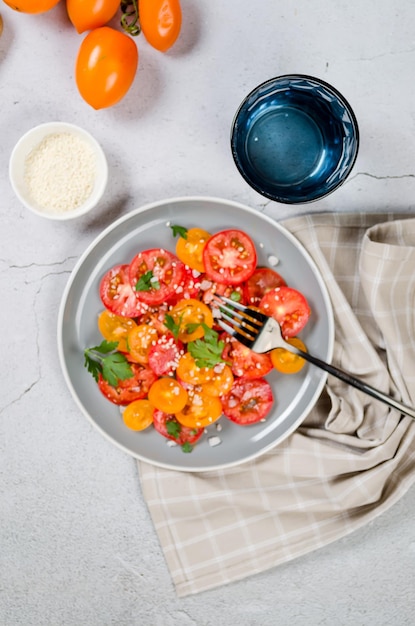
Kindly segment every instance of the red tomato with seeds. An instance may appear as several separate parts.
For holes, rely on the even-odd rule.
[[[180,358],[184,353],[182,343],[174,338],[173,335],[167,334],[162,336],[150,347],[148,355],[148,362],[150,367],[157,376],[168,376],[172,374],[176,371]]]
[[[157,375],[148,367],[138,364],[130,363],[134,376],[128,379],[119,381],[117,386],[112,386],[100,375],[98,381],[98,385],[100,390],[107,399],[113,403],[119,405],[127,405],[132,402],[146,397],[151,386],[157,379]]]
[[[245,346],[236,339],[230,337],[226,342],[222,357],[225,361],[230,362],[232,371],[235,376],[253,379],[263,377],[273,370],[273,365],[269,355],[256,353]]]
[[[116,265],[107,272],[102,279],[100,285],[100,298],[105,307],[111,312],[119,316],[132,318],[137,317],[145,312],[148,307],[137,300],[129,280],[129,267],[126,263],[122,265]]]
[[[260,310],[267,315],[275,318],[281,326],[281,330],[284,337],[294,337],[304,328],[309,318],[310,312],[310,308],[306,299],[303,294],[296,290],[287,286],[283,286],[272,290],[265,294],[259,305]]]
[[[224,414],[230,420],[240,425],[248,425],[253,424],[265,418],[271,409],[273,402],[273,396],[271,387],[265,379],[261,378],[256,380],[244,379],[237,379],[234,383],[229,393],[222,398],[222,403]]]
[[[257,268],[252,275],[243,286],[244,295],[246,303],[250,306],[258,306],[261,300],[266,293],[272,289],[286,285],[285,281],[281,275],[273,269],[266,267]]]
[[[206,243],[203,254],[206,276],[211,280],[220,284],[231,285],[237,285],[245,281],[252,275],[255,270],[257,259],[255,247],[250,237],[245,233],[239,230],[234,229],[221,231],[213,235]]]
[[[168,439],[174,441],[179,445],[183,445],[187,443],[191,445],[197,442],[203,434],[205,428],[191,428],[181,425],[175,417],[174,415],[165,413],[160,410],[156,409],[153,414],[153,423],[156,430],[162,435]]]
[[[160,248],[156,248],[143,251],[137,254],[131,262],[129,268],[129,279],[132,287],[138,300],[145,303],[150,306],[157,306],[169,300],[175,293],[182,282],[185,271],[185,266],[174,254]]]

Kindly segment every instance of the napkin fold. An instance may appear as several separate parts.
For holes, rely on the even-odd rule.
[[[166,470],[137,460],[142,491],[153,521],[178,595],[183,596],[219,586],[271,568],[330,543],[367,523],[395,503],[415,481],[415,421],[330,376],[318,403],[302,424],[289,438],[256,460],[220,471],[189,473]],[[333,363],[410,405],[415,405],[415,219],[403,214],[317,214],[293,218],[282,223],[306,248],[318,266],[328,288],[335,315],[335,342]]]

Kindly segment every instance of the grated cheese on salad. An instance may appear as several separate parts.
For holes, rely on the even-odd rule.
[[[62,213],[76,209],[84,203],[92,193],[96,174],[96,157],[91,147],[81,138],[66,132],[62,133],[53,133],[45,137],[29,154],[25,162],[25,180],[31,197],[38,207],[52,213]]]

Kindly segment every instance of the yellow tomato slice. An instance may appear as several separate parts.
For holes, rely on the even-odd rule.
[[[219,397],[229,392],[234,382],[234,376],[231,367],[223,363],[218,364],[212,371],[212,378],[201,385],[203,392],[211,396]]]
[[[169,313],[179,327],[178,339],[184,343],[188,343],[204,336],[204,330],[201,324],[205,324],[211,329],[213,325],[213,316],[209,307],[198,299],[181,299],[172,309]],[[190,328],[191,325],[199,325],[195,328]]]
[[[291,374],[299,372],[305,364],[305,360],[301,357],[283,348],[277,348],[272,350],[270,354],[273,367],[278,371],[285,374]],[[306,348],[305,344],[298,338],[294,337],[295,338],[288,338],[287,342],[305,352]]]
[[[104,338],[108,341],[118,341],[118,351],[127,352],[127,336],[130,330],[137,326],[136,322],[133,319],[119,316],[107,310],[103,310],[98,317],[98,328]]]
[[[130,429],[136,431],[140,431],[145,429],[153,423],[153,419],[154,407],[149,400],[140,399],[130,403],[123,411],[123,420],[125,425]]]
[[[212,379],[214,373],[213,369],[205,367],[201,368],[196,365],[195,360],[189,352],[187,352],[180,358],[176,372],[179,379],[186,383],[196,385],[205,383]]]
[[[149,351],[154,342],[156,342],[159,336],[157,330],[152,326],[148,324],[139,324],[134,327],[128,332],[127,339],[127,343],[128,351],[132,358],[138,363],[147,364],[149,360]]]
[[[191,268],[201,272],[205,271],[203,260],[203,252],[206,242],[211,236],[209,232],[199,228],[192,228],[187,231],[186,238],[180,237],[177,242],[176,247],[176,254],[180,260]]]
[[[212,396],[207,394],[202,391],[194,390],[188,391],[188,401],[183,409],[175,414],[176,419],[184,426],[191,428],[200,428],[208,426],[218,420],[222,413],[222,404],[218,397]]]
[[[169,414],[180,412],[185,407],[188,397],[188,393],[178,381],[169,377],[163,377],[155,381],[149,390],[148,397],[149,401],[158,409]]]

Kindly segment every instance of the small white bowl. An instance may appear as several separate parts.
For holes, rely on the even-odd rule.
[[[98,142],[85,130],[73,124],[61,122],[50,122],[34,127],[21,137],[12,151],[9,163],[9,178],[15,194],[23,205],[37,215],[54,220],[68,220],[84,215],[96,206],[102,197],[106,187],[108,178],[108,164],[104,153]],[[32,167],[32,183],[43,196],[42,203],[34,199],[35,192],[29,189],[28,175]],[[74,202],[76,206],[71,208],[69,196],[72,188],[77,198]],[[56,194],[57,176],[61,176],[62,184]],[[63,188],[69,192],[61,198]],[[45,163],[49,159],[50,161],[46,170]],[[67,135],[74,137],[73,142]],[[84,163],[88,167],[80,167]],[[49,199],[44,200],[45,194]],[[43,156],[39,156],[42,149]],[[57,159],[57,151],[60,151]]]

